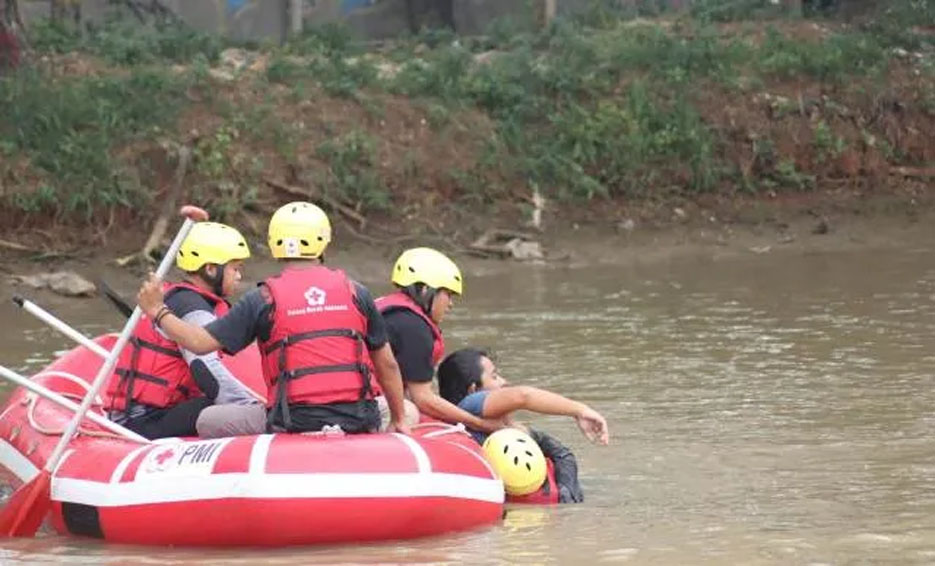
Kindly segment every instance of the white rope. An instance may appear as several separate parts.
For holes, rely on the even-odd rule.
[[[23,401],[28,402],[27,413],[27,419],[31,427],[41,434],[52,436],[61,436],[64,432],[64,427],[58,430],[41,425],[36,419],[35,409],[40,396],[34,393],[29,393]],[[58,370],[49,370],[35,375],[33,379],[45,376],[63,378],[80,386],[86,391],[90,391],[90,384],[82,378],[74,374]],[[96,430],[80,427],[77,432],[86,436],[112,438],[130,440],[125,437],[109,431]],[[64,397],[80,402],[84,396],[71,394],[63,392],[58,393]],[[98,395],[95,399],[94,404],[103,406],[103,399]],[[100,416],[107,417],[99,411]]]
[[[77,384],[84,388],[86,392],[90,389],[90,384],[82,378],[74,374],[68,372],[57,370],[48,370],[35,375],[32,379],[34,380],[37,378],[45,376],[56,377],[60,377]],[[94,404],[103,405],[103,400],[99,395],[95,397]],[[70,396],[74,398],[76,396]]]
[[[61,436],[64,432],[64,426],[60,429],[56,429],[43,426],[37,421],[35,411],[38,400],[42,398],[34,393],[30,393],[25,397],[24,402],[28,403],[27,412],[27,421],[32,428],[41,434],[52,436]],[[80,427],[77,432],[86,436],[110,438],[129,440],[125,437],[105,430],[96,430]],[[83,397],[70,394],[60,393],[62,396],[79,400]]]
[[[454,425],[447,425],[444,429],[428,433],[422,436],[422,438],[434,438],[450,434],[464,434],[470,436],[462,422]],[[410,428],[414,429],[423,426],[431,425],[438,426],[438,423],[421,423]]]

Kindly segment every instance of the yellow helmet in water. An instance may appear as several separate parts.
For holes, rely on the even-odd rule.
[[[268,244],[273,257],[281,259],[319,258],[324,252],[331,240],[331,225],[327,215],[320,207],[308,202],[297,201],[282,206],[271,217],[268,230]]]
[[[407,250],[402,253],[395,263],[391,277],[391,282],[403,288],[416,283],[421,283],[435,289],[446,289],[457,295],[461,295],[463,290],[463,283],[460,270],[454,262],[442,253],[430,248],[422,247]]]
[[[489,462],[501,479],[508,494],[516,496],[528,495],[538,490],[546,479],[547,469],[545,457],[535,440],[527,434],[514,428],[506,428],[489,435],[482,447]]]
[[[238,230],[230,226],[214,222],[199,222],[194,225],[179,249],[176,259],[176,264],[179,269],[188,272],[196,272],[206,264],[224,265],[230,261],[249,258],[251,254],[248,246],[244,238]]]

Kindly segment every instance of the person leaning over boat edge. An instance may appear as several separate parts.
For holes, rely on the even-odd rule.
[[[393,352],[400,366],[406,391],[417,409],[428,416],[451,423],[461,422],[472,428],[492,432],[503,427],[503,422],[479,418],[445,400],[431,388],[436,367],[443,357],[445,347],[440,325],[454,303],[454,296],[462,296],[463,282],[460,269],[451,259],[434,249],[421,247],[406,250],[399,256],[392,269],[391,281],[397,290],[376,300],[376,304],[384,318]]]
[[[112,420],[148,438],[157,438],[194,435],[196,420],[201,412],[213,403],[256,404],[255,400],[248,390],[221,361],[217,353],[197,354],[179,346],[158,329],[151,318],[143,318],[136,327],[127,347],[122,353],[105,391],[104,404]],[[184,282],[162,285],[166,306],[174,315],[191,324],[204,326],[226,313],[230,307],[226,299],[234,293],[242,277],[243,260],[251,256],[245,240],[238,230],[226,225],[212,222],[198,222],[184,241],[176,258],[176,266],[185,273]]]
[[[398,365],[387,340],[384,323],[366,287],[350,280],[343,271],[323,266],[323,254],[331,239],[331,226],[327,215],[316,205],[306,202],[292,202],[278,209],[270,219],[268,243],[273,256],[283,264],[280,274],[265,281],[242,297],[227,314],[203,328],[189,324],[171,314],[165,306],[160,281],[152,275],[142,286],[138,295],[139,306],[155,320],[168,335],[192,351],[202,353],[222,349],[234,353],[257,339],[263,361],[263,370],[268,390],[268,414],[264,427],[259,423],[247,434],[268,431],[310,432],[337,426],[347,433],[367,433],[379,429],[379,414],[370,381],[371,366],[386,398],[392,429],[406,434],[410,431],[403,419],[403,387]]]
[[[543,414],[569,416],[575,419],[581,431],[590,441],[602,445],[609,444],[609,434],[606,419],[587,405],[546,390],[528,386],[512,386],[504,379],[486,352],[472,348],[465,348],[456,351],[446,357],[438,367],[439,392],[446,400],[479,417],[499,419],[505,419],[512,425],[512,413],[520,409]],[[546,433],[530,429],[529,433],[540,447],[543,453],[553,461],[560,502],[579,502],[584,499],[577,477],[577,464],[573,453],[558,441]],[[471,430],[472,436],[482,445],[487,437],[487,432]]]

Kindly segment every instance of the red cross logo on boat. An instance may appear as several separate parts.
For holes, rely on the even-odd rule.
[[[152,473],[164,471],[173,465],[176,454],[174,447],[165,447],[151,452],[142,465],[142,470],[146,473]]]
[[[170,448],[158,454],[154,458],[158,466],[163,467],[168,460],[174,456],[174,450]]]

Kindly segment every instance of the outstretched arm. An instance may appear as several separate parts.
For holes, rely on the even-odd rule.
[[[444,399],[434,392],[430,382],[409,382],[407,385],[410,396],[414,404],[418,407],[420,411],[432,417],[451,423],[461,422],[469,428],[486,432],[494,432],[503,427],[504,423],[499,420],[486,419],[477,417]]]
[[[574,417],[583,434],[591,441],[606,445],[609,441],[609,434],[606,421],[601,415],[586,405],[549,391],[527,386],[511,386],[488,391],[483,411],[484,418],[502,418],[517,410],[527,410],[539,413]]]

